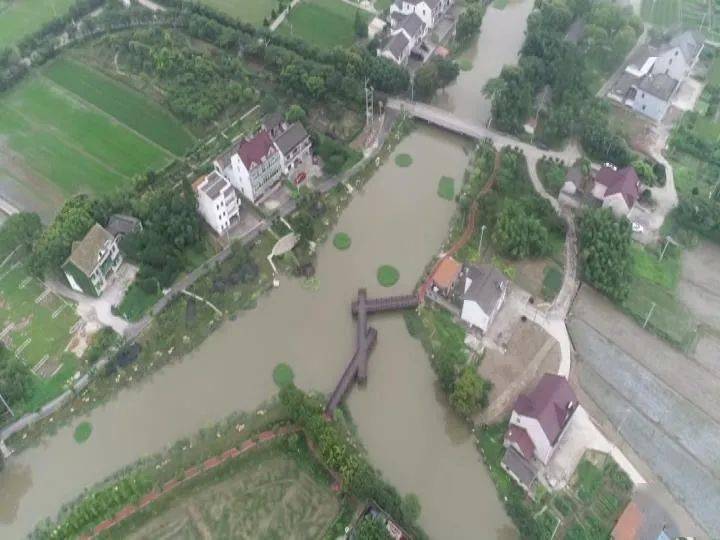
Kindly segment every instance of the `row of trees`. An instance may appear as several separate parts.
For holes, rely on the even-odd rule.
[[[323,413],[323,404],[318,398],[307,395],[291,383],[280,390],[280,400],[287,413],[298,426],[302,427],[307,437],[316,445],[321,457],[327,466],[341,475],[344,490],[361,500],[372,500],[396,519],[419,540],[427,537],[416,524],[420,511],[419,501],[413,496],[401,497],[396,490],[382,479],[379,472],[373,469],[365,457],[350,440],[337,422],[328,421]]]
[[[599,208],[589,210],[582,214],[578,221],[579,258],[583,275],[588,282],[614,300],[621,302],[627,298],[631,279],[631,270],[632,259],[630,251],[631,243],[631,224],[626,218],[617,219],[609,208]]]
[[[422,65],[416,72],[414,81],[415,97],[421,100],[429,100],[435,93],[438,89],[443,88],[452,82],[456,80],[459,74],[459,67],[457,63],[447,59],[439,58],[435,58]]]
[[[481,24],[485,13],[485,5],[476,0],[476,3],[469,3],[465,10],[458,16],[455,39],[461,47],[466,46],[480,31]]]
[[[593,85],[598,75],[617,65],[632,46],[642,31],[642,23],[629,10],[606,2],[592,4],[586,0],[573,0],[569,2],[551,1],[543,2],[539,9],[530,14],[526,36],[518,66],[505,66],[498,78],[489,81],[484,90],[492,102],[493,121],[499,129],[513,133],[521,132],[525,122],[537,108],[542,112],[540,137],[552,144],[560,142],[572,135],[579,135],[586,151],[596,158],[624,165],[630,161],[631,154],[624,140],[609,124],[607,104],[595,98]],[[565,37],[571,23],[580,17],[586,22],[584,36],[577,44]],[[542,96],[538,105],[534,101],[537,95]]]

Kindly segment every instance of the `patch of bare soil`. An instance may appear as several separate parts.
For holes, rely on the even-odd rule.
[[[688,250],[683,253],[681,279],[677,290],[679,298],[701,322],[720,332],[720,274],[718,270],[720,266],[720,247],[709,242],[703,242],[693,250]]]

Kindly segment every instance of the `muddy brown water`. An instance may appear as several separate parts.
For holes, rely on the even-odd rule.
[[[470,71],[461,71],[457,80],[436,96],[436,104],[446,110],[453,112],[462,118],[486,124],[490,118],[490,101],[484,97],[482,90],[488,80],[498,76],[505,64],[515,64],[524,39],[528,16],[533,7],[533,2],[529,0],[510,0],[505,8],[499,10],[489,5],[484,17],[480,35],[472,47],[463,53],[460,57],[473,63]]]
[[[233,322],[228,322],[192,354],[132,388],[121,391],[114,400],[94,410],[86,419],[95,427],[91,438],[80,446],[72,439],[74,424],[60,430],[55,436],[11,459],[1,477],[0,538],[17,538],[29,531],[38,520],[57,512],[61,504],[111,473],[141,457],[161,450],[165,445],[214,422],[235,410],[251,410],[276,391],[271,372],[279,361],[292,365],[299,387],[330,392],[352,353],[355,333],[349,306],[358,286],[367,286],[371,296],[409,292],[445,237],[455,205],[437,196],[438,180],[444,175],[460,179],[467,163],[466,142],[424,127],[403,140],[396,151],[409,153],[415,162],[408,168],[398,168],[391,158],[344,212],[337,229],[349,233],[353,243],[348,251],[337,251],[329,241],[319,248],[319,291],[304,290],[298,281],[283,277],[279,288],[261,300],[258,307]],[[408,335],[401,315],[373,316],[369,322],[379,330],[378,344],[371,357],[367,387],[352,391],[348,404],[371,460],[400,491],[417,493],[423,505],[421,523],[434,538],[477,538],[479,526],[486,538],[513,538],[513,529],[467,431],[449,413],[434,384],[435,378],[421,345]],[[393,264],[400,272],[400,281],[388,290],[377,285],[376,270],[381,264]]]

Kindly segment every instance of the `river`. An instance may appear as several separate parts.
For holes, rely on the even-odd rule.
[[[468,161],[466,141],[429,128],[419,128],[401,142],[396,151],[410,154],[414,160],[410,168],[398,168],[390,158],[343,213],[337,228],[351,235],[352,245],[348,251],[337,251],[329,241],[318,249],[319,291],[304,290],[298,281],[282,276],[280,287],[261,299],[257,308],[224,325],[193,353],[132,388],[122,390],[113,400],[92,411],[86,418],[94,427],[90,440],[79,446],[71,436],[78,420],[38,446],[11,458],[0,476],[0,538],[19,538],[46,516],[54,516],[62,503],[74,498],[85,488],[135,460],[163,449],[166,445],[237,410],[251,410],[277,390],[272,380],[272,368],[281,361],[292,365],[299,387],[330,392],[353,352],[355,331],[348,307],[358,287],[366,285],[370,296],[408,293],[446,236],[455,205],[437,196],[438,181],[443,175],[455,178],[458,185]],[[516,538],[516,534],[467,430],[449,412],[435,384],[435,378],[421,344],[408,335],[401,315],[372,316],[369,323],[378,329],[378,344],[370,359],[367,387],[351,392],[348,405],[371,460],[400,491],[417,493],[422,503],[421,524],[434,539]],[[389,263],[400,269],[400,281],[390,289],[380,288],[375,279],[376,268]],[[484,50],[498,43],[483,41],[495,33],[484,30],[475,50]],[[508,19],[507,33],[521,32],[514,17]],[[457,88],[464,86],[463,77],[477,81],[474,70],[463,74]],[[498,25],[492,9],[485,18]],[[480,69],[482,58],[477,58],[474,69]]]
[[[435,104],[440,107],[468,120],[475,120],[484,124],[489,121],[491,109],[490,102],[481,92],[487,81],[499,75],[505,64],[516,64],[518,52],[523,44],[527,18],[533,6],[532,0],[510,0],[502,10],[489,5],[482,22],[481,35],[472,46],[462,54],[460,58],[472,62],[472,70],[462,71],[456,81],[445,89],[439,92],[435,99]]]

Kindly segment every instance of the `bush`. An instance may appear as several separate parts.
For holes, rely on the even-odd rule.
[[[107,352],[110,347],[116,343],[118,337],[112,328],[104,327],[92,336],[91,343],[85,351],[82,357],[82,360],[91,365],[98,361],[103,354]]]

